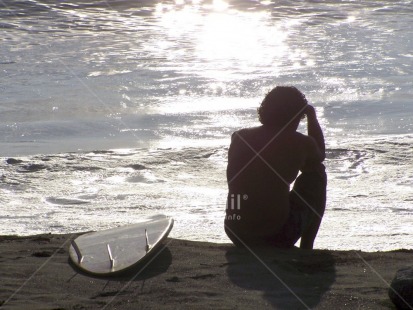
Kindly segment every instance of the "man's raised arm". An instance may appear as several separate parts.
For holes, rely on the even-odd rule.
[[[307,107],[305,111],[305,113],[307,117],[307,125],[308,135],[313,138],[318,146],[323,159],[325,158],[325,142],[323,133],[318,121],[314,107],[310,105],[307,105]]]

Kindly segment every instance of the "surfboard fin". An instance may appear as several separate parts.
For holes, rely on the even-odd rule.
[[[146,242],[145,251],[148,252],[151,246],[150,245],[148,239],[147,229],[145,229],[145,236]]]
[[[112,254],[111,249],[109,244],[107,244],[107,249],[110,261],[111,266],[111,270],[115,269],[114,268],[115,261],[114,260]]]
[[[84,256],[82,255],[80,250],[76,242],[74,241],[76,240],[72,240],[71,244],[75,251],[77,255],[78,261],[79,266],[83,261]]]

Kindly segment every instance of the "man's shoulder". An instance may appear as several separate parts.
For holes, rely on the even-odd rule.
[[[249,127],[240,129],[234,132],[235,133],[243,133],[256,132],[262,130],[263,126],[256,126],[254,127]]]
[[[311,137],[307,135],[301,133],[297,131],[295,133],[294,131],[294,136],[298,139],[302,140],[303,141],[307,141],[311,140]]]
[[[260,132],[261,131],[261,127],[251,127],[247,128],[243,128],[233,132],[232,135],[233,138],[239,136],[246,138],[249,136],[253,135]]]

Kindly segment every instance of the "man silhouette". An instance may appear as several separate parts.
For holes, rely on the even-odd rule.
[[[323,162],[325,158],[325,148],[324,137],[313,107],[307,103],[305,96],[296,87],[286,86],[278,86],[268,93],[258,109],[259,119],[263,126],[242,129],[233,133],[228,153],[227,180],[229,189],[225,221],[225,230],[229,238],[238,246],[270,245],[283,248],[291,248],[301,237],[300,248],[312,249],[325,208],[327,179]],[[308,136],[297,132],[300,120],[307,117]],[[290,192],[290,185],[294,182],[293,188]]]

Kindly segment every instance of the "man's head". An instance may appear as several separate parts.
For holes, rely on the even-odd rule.
[[[258,109],[259,121],[266,127],[282,127],[288,124],[298,126],[300,119],[303,115],[304,110],[308,103],[304,95],[296,88],[292,86],[277,86],[268,93]]]

